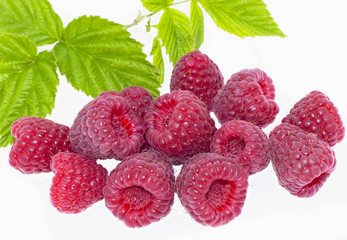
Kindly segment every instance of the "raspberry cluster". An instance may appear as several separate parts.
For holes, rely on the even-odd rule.
[[[300,197],[310,197],[317,193],[337,165],[335,155],[331,147],[344,138],[344,126],[336,108],[326,95],[318,91],[313,91],[297,103],[281,123],[272,130],[268,137],[262,129],[272,123],[280,110],[275,101],[275,89],[272,79],[261,69],[246,69],[233,74],[224,86],[221,71],[207,55],[195,50],[182,57],[173,70],[170,87],[171,91],[154,100],[147,90],[138,86],[128,87],[119,92],[109,91],[101,93],[81,109],[70,128],[46,119],[35,117],[22,117],[12,124],[11,130],[15,140],[9,155],[10,165],[25,174],[54,171],[50,193],[51,204],[59,211],[65,213],[80,213],[102,199],[112,214],[130,227],[143,227],[160,220],[170,213],[175,193],[188,214],[198,223],[214,227],[227,224],[240,214],[246,200],[249,177],[264,170],[271,162],[280,184],[293,195]],[[110,158],[121,160],[109,174],[102,164],[102,160]],[[218,130],[210,114],[212,110],[221,125]],[[173,165],[182,165],[176,180]]]

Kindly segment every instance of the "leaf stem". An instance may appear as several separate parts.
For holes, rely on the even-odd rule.
[[[139,12],[139,13],[135,19],[134,19],[133,23],[126,25],[124,25],[124,28],[127,29],[129,28],[137,25],[142,21],[147,18],[148,18],[161,11],[156,11],[158,12],[154,12],[144,15],[143,16],[141,12]],[[192,1],[190,0],[184,0],[171,4],[171,6],[173,6],[181,4]]]
[[[182,4],[188,2],[192,1],[190,0],[182,0],[184,1],[177,2],[172,4],[171,6]]]
[[[134,26],[138,25],[139,23],[145,19],[150,17],[157,13],[158,12],[154,12],[144,15],[143,16],[141,12],[139,12],[139,13],[135,19],[134,19],[133,23],[126,25],[124,25],[124,28],[127,29]]]

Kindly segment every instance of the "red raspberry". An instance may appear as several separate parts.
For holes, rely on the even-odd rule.
[[[311,197],[319,190],[335,168],[336,161],[334,152],[326,142],[322,141],[313,133],[308,133],[296,126],[286,123],[282,123],[271,131],[269,139],[272,146],[274,155],[271,161],[281,186],[282,186],[292,194],[299,197]]]
[[[108,209],[118,218],[124,221],[127,226],[132,227],[142,227],[158,221],[169,213],[174,200],[174,175],[172,167],[160,153],[152,151],[150,152],[144,152],[132,155],[117,165],[117,166],[111,173],[107,181],[104,192],[105,194],[105,203]]]
[[[238,81],[247,80],[256,81],[260,86],[263,93],[266,98],[273,100],[275,99],[275,87],[274,87],[272,79],[263,71],[259,69],[245,69],[236,73],[231,76],[232,81]]]
[[[194,93],[202,101],[206,104],[208,110],[210,110],[212,105],[212,100],[217,93],[217,92],[223,85],[224,80],[222,75],[217,65],[206,55],[202,53],[198,50],[195,50],[184,55],[176,64],[174,68],[172,73],[170,87],[171,91],[178,90],[188,90]]]
[[[250,122],[260,127],[265,127],[274,121],[275,118],[279,111],[279,107],[274,100],[275,94],[274,89],[275,89],[271,79],[262,70],[256,69],[246,69],[235,74],[231,77],[223,88],[219,90],[216,96],[213,100],[212,110],[215,114],[221,124],[222,124],[230,120],[239,119]]]
[[[93,204],[103,199],[103,189],[106,183],[107,171],[102,165],[95,163],[97,162],[79,154],[65,152],[56,154],[52,160],[51,167],[55,174],[52,181],[52,185],[50,189],[50,196],[52,205],[59,211],[65,213],[78,213],[85,210]]]
[[[70,146],[69,133],[70,129],[67,126],[56,123],[50,120],[37,117],[21,117],[11,125],[11,130],[12,134],[16,139],[13,144],[9,154],[9,162],[11,166],[23,173],[28,174],[32,173],[51,172],[50,165],[51,160],[56,153],[71,150]]]
[[[119,92],[111,91],[107,91],[100,94],[98,95],[101,96],[117,96],[126,98],[126,100],[128,100],[135,115],[141,119],[144,119],[144,117],[148,109],[152,104],[153,102],[153,98],[151,94],[144,88],[140,86],[132,86],[125,88]]]
[[[209,146],[216,130],[213,119],[210,117],[209,113],[205,107],[205,104],[198,99],[194,94],[188,91],[177,90],[163,95],[157,98],[148,112],[145,117],[146,137],[148,142],[154,147],[162,151],[171,157],[175,157],[180,158],[192,156],[197,153],[209,151]]]
[[[100,96],[90,102],[80,111],[71,128],[70,136],[72,148],[77,152],[85,155],[90,158],[99,159],[116,158],[120,159],[131,155],[139,150],[144,141],[144,130],[142,121],[134,115],[128,102],[125,98],[114,96]]]
[[[119,92],[111,91],[107,91],[100,94],[98,95],[101,96],[116,96],[123,97],[127,100],[128,100],[131,106],[132,111],[134,112],[137,117],[144,121],[144,117],[147,112],[149,107],[153,104],[153,98],[151,94],[144,88],[140,86],[132,86],[125,88]],[[139,151],[141,152],[142,150],[146,149],[150,146],[146,139],[145,140]]]
[[[210,148],[211,151],[225,156],[231,157],[239,162],[248,174],[254,174],[261,171],[267,167],[269,163],[271,154],[271,147],[267,136],[258,126],[242,120],[233,120],[223,124],[217,131],[213,138]]]
[[[326,142],[331,146],[333,146],[344,138],[344,134],[345,130],[340,116],[337,109],[327,96],[323,93],[319,91],[312,91],[298,102],[294,106],[290,111],[290,113],[281,121],[295,125],[308,132],[316,134],[322,140]]]
[[[202,224],[216,227],[228,223],[240,214],[245,201],[248,184],[248,175],[243,169],[241,165],[231,161],[227,157],[214,153],[202,153],[196,155],[185,164],[183,166],[176,182],[177,193],[181,203],[194,220]]]

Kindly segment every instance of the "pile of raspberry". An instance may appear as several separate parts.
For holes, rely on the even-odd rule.
[[[119,92],[111,91],[101,93],[98,97],[86,104],[76,117],[71,128],[40,117],[22,117],[12,124],[11,131],[15,139],[9,154],[10,165],[21,172],[27,174],[54,171],[49,197],[53,206],[62,213],[80,213],[103,199],[106,207],[129,227],[142,227],[158,221],[169,214],[176,194],[184,208],[195,221],[201,224],[215,227],[228,223],[240,214],[246,199],[249,177],[265,169],[271,162],[278,179],[279,184],[292,194],[299,197],[310,197],[317,193],[337,165],[332,147],[344,138],[344,127],[337,109],[325,94],[314,90],[298,102],[278,126],[274,127],[268,137],[262,129],[274,121],[280,109],[275,101],[275,89],[272,79],[261,69],[246,69],[233,74],[225,84],[219,67],[206,55],[196,50],[185,54],[175,65],[171,78],[170,93],[163,94],[154,100],[147,90],[139,86],[128,87]],[[102,159],[114,159],[120,161],[110,173],[102,164]],[[181,164],[179,175],[175,177],[173,168]],[[217,130],[211,111],[221,124]]]

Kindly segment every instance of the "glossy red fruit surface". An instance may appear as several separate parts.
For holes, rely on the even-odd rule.
[[[337,109],[331,101],[328,96],[323,93],[319,91],[312,91],[294,105],[290,112],[282,121],[282,122],[291,124],[295,125],[308,132],[314,133],[322,140],[326,142],[331,146],[333,146],[344,138],[345,129],[340,116]]]
[[[224,87],[219,90],[213,101],[212,109],[221,124],[222,124],[228,121],[238,119],[250,122],[260,127],[265,127],[274,121],[279,111],[279,107],[274,100],[275,94],[275,89],[271,78],[268,77],[264,71],[257,69],[246,69],[234,74],[228,81]]]
[[[96,159],[106,159],[110,158],[121,159],[131,155],[139,150],[144,141],[144,130],[142,121],[134,114],[129,103],[125,98],[116,96],[100,96],[90,102],[80,111],[75,119],[70,132],[71,145],[73,150],[88,157]]]
[[[50,165],[53,156],[59,152],[71,151],[69,135],[69,127],[54,122],[50,120],[37,117],[21,117],[11,125],[11,129],[12,135],[16,138],[11,148],[9,155],[9,162],[11,166],[23,173],[30,174],[30,173],[51,172]]]
[[[175,180],[172,166],[167,161],[159,152],[151,151],[132,155],[117,165],[117,167],[111,172],[105,187],[105,203],[107,208],[118,218],[123,221],[128,227],[142,227],[158,221],[164,217],[170,212],[174,199],[174,184]]]
[[[216,130],[213,119],[210,116],[204,103],[199,100],[194,94],[188,91],[177,90],[159,97],[155,100],[153,105],[149,110],[145,117],[146,138],[149,143],[154,147],[165,153],[169,156],[178,158],[189,157],[201,152],[207,152],[213,136]]]
[[[278,178],[279,184],[292,194],[299,197],[310,197],[317,193],[334,170],[336,165],[336,161],[334,152],[328,144],[320,139],[314,133],[308,133],[296,126],[286,123],[282,123],[276,127],[271,131],[269,139],[273,149],[274,156],[271,158],[272,164]]]
[[[178,90],[187,90],[192,92],[202,101],[206,104],[208,110],[211,110],[212,100],[215,96],[217,92],[223,85],[224,79],[217,65],[205,54],[198,50],[195,50],[184,55],[176,64],[174,68],[171,76],[170,89],[171,91]]]
[[[182,204],[186,210],[194,220],[201,224],[215,227],[226,224],[232,220],[240,214],[246,198],[248,183],[248,174],[243,170],[242,166],[232,161],[226,157],[215,153],[203,153],[193,156],[188,162],[184,164],[178,177],[176,183],[177,194]]]
[[[103,199],[103,189],[106,183],[107,171],[102,165],[96,163],[96,161],[79,154],[71,153],[59,153],[52,158],[51,167],[55,175],[54,174],[50,191],[50,197],[52,205],[59,211],[63,213],[78,213],[83,211],[95,203]]]
[[[140,86],[131,86],[126,88],[125,88],[121,91],[117,92],[113,91],[107,91],[100,94],[98,95],[101,96],[117,96],[125,98],[130,104],[132,110],[135,114],[138,117],[143,120],[144,117],[147,112],[149,107],[151,106],[153,102],[153,98],[151,94],[144,88]]]
[[[271,147],[267,136],[259,127],[251,123],[241,120],[233,120],[225,123],[219,128],[213,138],[210,148],[211,151],[225,156],[231,157],[240,163],[248,174],[254,174],[261,171],[267,167],[270,161],[271,153]]]

